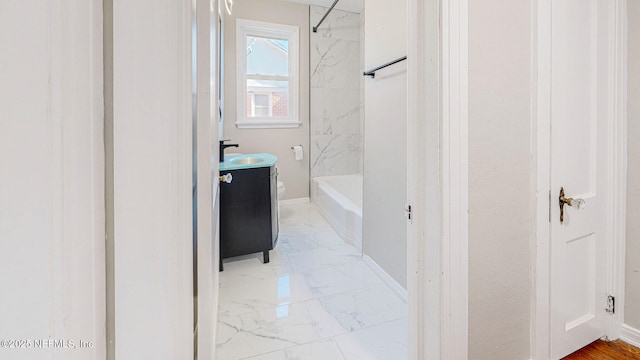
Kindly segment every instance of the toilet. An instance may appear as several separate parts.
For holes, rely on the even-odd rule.
[[[285,186],[283,182],[281,181],[277,181],[277,196],[280,203],[280,199],[281,201],[285,191]]]
[[[281,219],[282,215],[281,207],[280,203],[283,197],[285,190],[285,186],[283,182],[281,181],[277,181],[277,189],[278,209],[278,221]]]

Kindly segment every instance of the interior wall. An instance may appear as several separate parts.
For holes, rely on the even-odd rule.
[[[530,167],[531,35],[531,1],[488,0],[480,2],[469,2],[469,229],[469,359],[530,359],[530,270],[529,208],[528,203]]]
[[[224,103],[224,138],[240,145],[240,148],[229,148],[226,152],[259,153],[271,153],[278,157],[279,180],[284,182],[286,187],[284,199],[309,198],[309,166],[310,162],[309,149],[309,15],[309,6],[278,0],[244,0],[234,2],[232,16],[225,12],[224,29]],[[271,129],[238,129],[235,124],[237,116],[236,93],[236,19],[244,19],[291,25],[299,27],[300,42],[299,51],[300,57],[299,78],[299,113],[301,125],[297,128]],[[304,160],[296,161],[291,146],[302,145],[304,149]]]
[[[361,55],[361,29],[363,25],[360,14],[334,9],[320,26],[317,33],[310,32],[310,114],[311,132],[310,139],[311,177],[332,175],[361,174],[363,158],[363,137],[361,89],[362,72]],[[310,25],[315,26],[326,13],[329,8],[318,6],[310,6]]]
[[[628,141],[627,216],[626,247],[626,294],[624,314],[626,324],[636,329],[640,329],[640,222],[636,221],[640,218],[640,141],[640,129],[640,1],[627,1],[628,15]]]
[[[407,62],[401,62],[378,72],[375,79],[368,78],[364,79],[366,124],[364,140],[363,252],[377,263],[402,286],[406,288],[407,265],[406,220],[403,210],[407,199],[406,175],[407,171],[407,135],[406,130],[407,108]],[[407,51],[407,19],[406,0],[393,1],[367,0],[364,20],[365,24],[365,69],[373,68],[406,55]]]
[[[2,115],[0,122],[0,280],[2,285],[0,299],[0,358],[32,360],[43,359],[100,360],[105,358],[105,327],[104,172],[102,61],[102,2],[98,0],[23,0],[0,2],[0,107]],[[64,342],[66,349],[47,343],[47,339]],[[14,348],[6,346],[6,340],[16,340]],[[71,350],[69,341],[81,348]]]

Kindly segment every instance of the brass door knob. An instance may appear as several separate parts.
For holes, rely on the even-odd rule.
[[[560,217],[560,221],[562,225],[564,218],[564,206],[565,204],[579,211],[583,209],[586,205],[585,199],[575,198],[565,198],[564,187],[561,187],[559,197]]]

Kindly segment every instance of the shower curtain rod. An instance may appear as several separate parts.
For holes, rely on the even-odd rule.
[[[317,25],[313,27],[313,32],[316,33],[318,28],[337,4],[339,0],[335,0],[333,4],[329,9],[326,14],[325,14]]]
[[[375,72],[379,70],[395,64],[399,62],[403,61],[407,59],[407,56],[405,56],[400,58],[383,65],[380,66],[374,69],[364,72],[363,71],[363,76],[370,76],[375,79]]]

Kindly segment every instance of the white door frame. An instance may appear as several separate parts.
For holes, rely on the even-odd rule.
[[[532,123],[531,127],[532,139],[532,168],[536,172],[532,176],[532,190],[530,200],[535,218],[532,223],[531,235],[533,263],[535,267],[534,290],[532,294],[532,318],[531,355],[532,359],[548,359],[550,355],[550,234],[549,203],[553,198],[550,187],[551,101],[551,0],[534,0],[532,12]],[[607,181],[611,190],[611,195],[607,200],[607,252],[605,260],[607,291],[616,299],[616,313],[608,319],[606,326],[606,337],[610,339],[618,339],[623,321],[624,301],[624,270],[626,207],[626,136],[627,120],[626,107],[627,69],[626,64],[627,32],[626,0],[616,0],[609,3],[614,8],[609,35],[610,39],[609,58],[612,64],[609,82],[611,101],[607,156]]]
[[[467,0],[409,0],[408,5],[409,23],[408,52],[408,178],[408,199],[412,207],[413,223],[408,226],[409,359],[466,359],[468,352],[468,125],[468,9]]]
[[[196,103],[195,114],[197,119],[193,130],[196,141],[194,145],[196,173],[197,223],[196,229],[197,239],[196,265],[197,295],[195,306],[197,316],[196,327],[194,332],[196,359],[215,359],[215,343],[218,317],[219,249],[215,240],[217,236],[218,214],[215,204],[218,196],[218,162],[211,162],[212,157],[217,159],[218,124],[219,113],[217,109],[218,97],[217,59],[218,47],[218,4],[216,0],[194,0],[193,4],[195,12],[197,48],[192,64],[195,65],[196,76]]]

